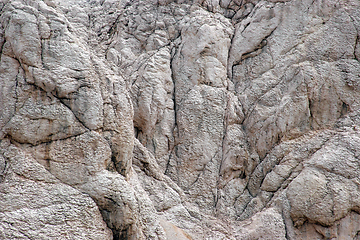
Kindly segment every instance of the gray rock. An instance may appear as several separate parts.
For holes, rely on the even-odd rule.
[[[9,239],[321,239],[358,239],[360,203],[359,183],[360,103],[359,98],[360,84],[360,3],[355,0],[291,0],[249,0],[113,1],[8,0],[0,2],[0,200],[0,238]]]
[[[0,211],[0,238],[5,239],[66,239],[70,238],[83,239],[112,239],[112,233],[103,220],[98,207],[90,197],[67,185],[62,183],[51,174],[31,157],[19,148],[5,140],[1,140],[1,158],[5,163],[5,170],[1,170],[1,183],[0,198],[2,203],[2,207]]]

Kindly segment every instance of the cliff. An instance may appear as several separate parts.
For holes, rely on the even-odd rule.
[[[215,239],[360,239],[360,2],[355,0],[67,0],[0,0],[0,239]]]

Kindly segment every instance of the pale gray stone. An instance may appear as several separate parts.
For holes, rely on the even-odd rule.
[[[0,203],[0,238],[9,239],[333,239],[358,239],[360,227],[359,159],[360,155],[360,63],[360,3],[356,0],[182,0],[176,1],[158,0],[79,0],[0,0]]]

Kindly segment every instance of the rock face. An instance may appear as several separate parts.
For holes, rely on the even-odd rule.
[[[0,8],[0,239],[261,239],[360,239],[360,4],[358,0],[205,0],[134,0],[130,0],[1,0]]]

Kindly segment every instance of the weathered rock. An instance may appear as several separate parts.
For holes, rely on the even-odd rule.
[[[3,207],[0,211],[0,239],[57,239],[62,238],[95,239],[359,239],[360,213],[359,173],[360,113],[359,93],[360,89],[360,3],[356,0],[253,0],[161,1],[69,0],[0,0],[0,197]]]
[[[235,236],[236,239],[241,239],[245,240],[249,239],[286,239],[285,226],[282,218],[280,214],[271,208],[258,213],[251,218],[247,220],[245,220],[236,233]]]
[[[15,141],[22,143],[29,143],[35,145],[47,142],[66,138],[84,133],[86,129],[76,118],[73,113],[56,98],[50,99],[47,95],[40,91],[38,93],[34,98],[29,98],[5,126],[4,129]]]
[[[5,169],[1,169],[1,184],[0,197],[2,205],[0,212],[0,238],[5,239],[50,239],[65,238],[88,239],[110,239],[112,235],[111,231],[104,222],[97,205],[90,197],[67,185],[62,183],[51,174],[31,157],[19,148],[5,140],[1,140],[1,160],[0,160]]]

